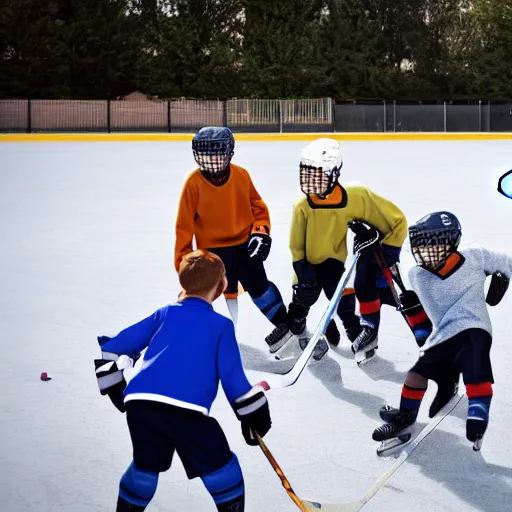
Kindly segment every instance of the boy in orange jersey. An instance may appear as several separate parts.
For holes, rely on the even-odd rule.
[[[231,131],[224,127],[204,127],[193,137],[192,146],[194,157],[199,167],[187,178],[181,194],[176,223],[175,265],[178,270],[182,258],[192,250],[192,241],[195,236],[197,249],[206,249],[218,255],[225,265],[228,284],[225,295],[231,314],[236,324],[238,285],[239,281],[258,308],[276,326],[287,321],[287,312],[280,293],[276,286],[268,280],[263,263],[268,256],[271,245],[269,212],[265,203],[255,188],[247,171],[243,168],[230,163],[234,152],[234,138]],[[270,346],[270,352],[275,353],[285,341]]]

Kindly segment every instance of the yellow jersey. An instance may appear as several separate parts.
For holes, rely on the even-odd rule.
[[[308,195],[299,200],[294,206],[290,234],[290,246],[293,262],[305,259],[312,264],[319,264],[330,258],[345,262],[347,257],[347,239],[348,223],[353,220],[359,220],[364,221],[378,229],[384,236],[382,243],[396,247],[401,247],[407,235],[407,221],[402,211],[393,203],[376,194],[366,187],[361,185],[348,186],[344,187],[337,184],[332,192],[323,200],[314,195]]]

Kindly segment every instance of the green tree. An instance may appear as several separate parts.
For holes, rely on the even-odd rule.
[[[276,2],[272,0],[245,0],[243,14],[245,20],[243,34],[243,62],[244,88],[247,95],[267,98],[307,96],[321,91],[317,84],[325,81],[325,70],[321,62],[320,49],[317,45],[319,22],[325,2],[318,0],[291,0]]]

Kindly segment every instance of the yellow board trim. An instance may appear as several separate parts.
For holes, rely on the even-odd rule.
[[[396,132],[374,133],[327,133],[240,133],[235,135],[236,141],[306,141],[313,140],[321,136],[343,141],[458,141],[481,140],[512,140],[512,133],[494,132]],[[0,134],[0,142],[131,142],[152,141],[156,142],[191,141],[195,134],[175,133],[46,133],[19,134]]]

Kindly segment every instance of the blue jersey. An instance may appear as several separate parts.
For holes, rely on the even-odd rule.
[[[251,389],[243,368],[232,321],[214,311],[212,305],[200,298],[187,298],[182,302],[165,306],[143,320],[127,328],[101,345],[102,351],[136,357],[147,347],[140,370],[129,382],[125,391],[125,402],[136,399],[158,401],[208,414],[217,393],[219,380],[229,401],[232,406],[236,399]]]

